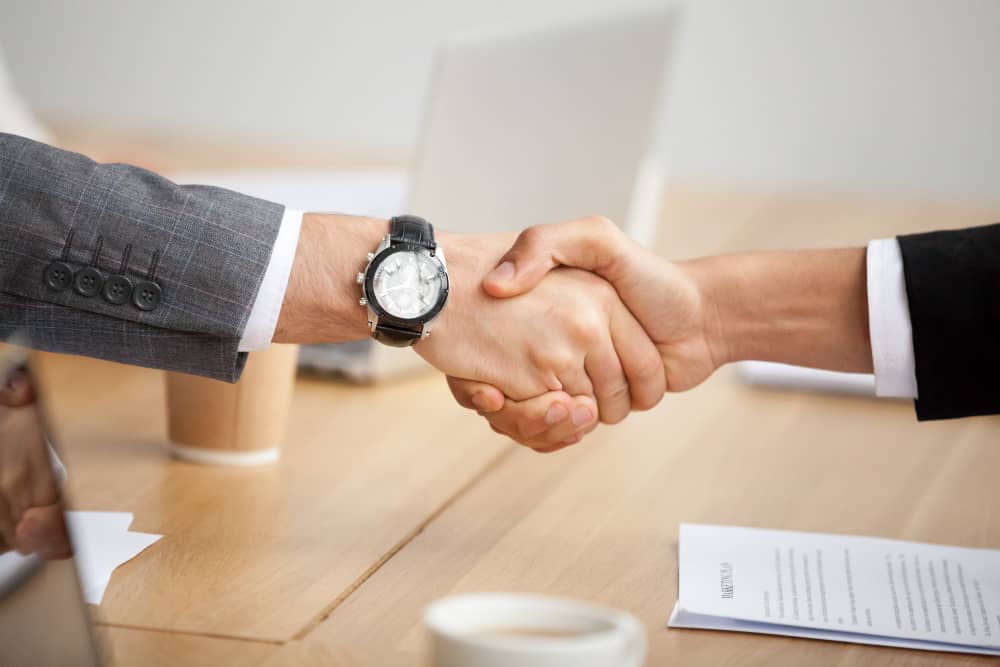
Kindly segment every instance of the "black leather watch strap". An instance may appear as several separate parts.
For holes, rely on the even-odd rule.
[[[428,249],[433,254],[436,249],[432,225],[424,219],[417,216],[406,215],[391,217],[389,233],[391,245],[402,243],[418,245]],[[395,347],[408,347],[421,340],[424,324],[420,323],[412,325],[392,325],[379,322],[373,333],[373,338],[381,343]]]
[[[432,251],[436,249],[432,225],[424,219],[414,215],[403,215],[390,218],[390,239],[393,244],[402,242],[420,245]]]
[[[411,346],[421,339],[421,331],[399,328],[382,324],[378,324],[373,334],[375,340],[387,345],[395,347],[406,347]],[[422,331],[422,324],[420,328]]]

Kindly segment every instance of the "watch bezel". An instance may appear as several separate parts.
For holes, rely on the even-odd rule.
[[[443,308],[447,300],[449,291],[449,282],[447,270],[442,261],[426,247],[417,243],[399,242],[391,245],[378,252],[368,265],[365,272],[364,281],[364,295],[370,308],[377,316],[380,324],[407,326],[427,323],[434,319]],[[415,318],[406,319],[395,316],[385,310],[376,297],[373,285],[375,275],[380,265],[391,256],[400,252],[422,253],[431,259],[438,271],[441,281],[442,288],[439,292],[437,300],[430,310]]]

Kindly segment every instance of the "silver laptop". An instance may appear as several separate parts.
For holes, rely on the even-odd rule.
[[[674,34],[675,16],[670,10],[659,9],[556,24],[456,36],[440,47],[413,174],[408,210],[426,217],[442,228],[472,232],[519,230],[531,225],[599,214],[612,218],[639,240],[649,240],[654,230],[661,169],[651,153]]]

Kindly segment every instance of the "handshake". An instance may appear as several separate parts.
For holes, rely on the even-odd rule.
[[[457,402],[484,415],[493,429],[539,452],[551,452],[576,443],[600,423],[617,424],[633,410],[648,410],[667,393],[695,388],[724,363],[742,359],[770,360],[845,371],[870,371],[872,364],[868,333],[864,248],[718,256],[682,262],[669,262],[631,240],[606,218],[592,217],[529,228],[516,237],[508,234],[474,236],[438,233],[437,241],[447,252],[451,280],[447,305],[436,320],[433,335],[417,344],[415,350],[446,375]],[[328,286],[319,276],[340,275],[363,253],[346,248],[372,248],[385,223],[362,219],[306,215],[275,337],[277,343],[358,339],[367,334],[356,301],[354,285]]]
[[[702,287],[692,267],[669,263],[631,240],[606,218],[595,217],[535,227],[523,231],[500,258],[483,256],[478,265],[488,270],[482,278],[458,287],[474,294],[478,312],[467,312],[460,297],[419,353],[448,375],[449,385],[459,404],[480,412],[495,430],[539,452],[551,452],[576,443],[601,423],[619,423],[633,410],[647,410],[657,405],[666,391],[680,391],[695,386],[711,374],[724,357],[714,320],[706,316]],[[496,342],[497,357],[489,356],[490,345],[481,343],[468,347],[474,365],[454,363],[464,357],[449,354],[463,343],[452,340],[451,328],[459,317],[459,332],[487,323],[486,333]]]

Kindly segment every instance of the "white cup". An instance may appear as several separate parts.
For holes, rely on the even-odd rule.
[[[424,622],[431,636],[431,667],[642,667],[646,652],[645,629],[641,622],[631,614],[565,599],[523,594],[483,594],[454,595],[434,602],[424,611]]]

